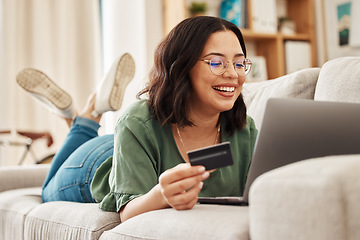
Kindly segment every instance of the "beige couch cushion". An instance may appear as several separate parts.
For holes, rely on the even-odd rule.
[[[28,213],[34,208],[41,204],[41,200],[40,196],[41,192],[41,188],[39,187],[37,188],[30,188],[11,190],[0,193],[0,239],[3,240],[17,240],[24,239],[24,225],[25,219]]]
[[[320,70],[319,68],[311,68],[298,71],[291,74],[280,77],[276,79],[260,82],[248,83],[244,84],[243,91],[244,100],[247,106],[247,111],[248,115],[252,117],[255,121],[256,125],[258,129],[261,127],[263,115],[265,110],[267,100],[270,98],[295,98],[312,99],[314,98],[315,88],[318,77]]]
[[[242,240],[249,239],[249,227],[248,223],[249,219],[248,211],[248,207],[213,205],[196,205],[193,209],[184,211],[177,211],[173,209],[166,209],[149,212],[135,217],[121,224],[112,230],[104,232],[100,240],[120,239],[137,240],[144,239],[189,240],[198,239],[205,240],[231,240],[235,239]]]
[[[30,212],[25,220],[25,240],[58,239],[76,240],[81,239],[98,239],[103,232],[112,228],[120,224],[119,214],[112,212],[106,212],[98,208],[98,204],[89,204],[70,202],[49,202],[38,206]]]
[[[322,101],[330,101],[345,102],[360,103],[360,57],[342,57],[344,58],[339,58],[329,61],[323,65],[320,72],[319,77],[316,88],[314,99]]]
[[[289,240],[306,240],[310,239],[323,240],[337,240],[341,239],[354,240],[360,239],[360,208],[359,204],[360,196],[360,155],[341,155],[307,160],[288,165],[269,172],[262,175],[254,182],[250,191],[250,235],[253,240],[263,239],[272,240],[284,239]]]

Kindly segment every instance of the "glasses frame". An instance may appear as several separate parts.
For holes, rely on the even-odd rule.
[[[202,61],[208,64],[210,69],[213,74],[219,76],[225,73],[226,72],[229,65],[230,61],[227,61],[227,63],[223,65],[223,71],[219,74],[214,73],[212,68],[211,67],[211,63],[213,59],[218,57],[223,58],[226,62],[226,58],[220,56],[216,56],[209,60],[207,59],[201,59],[198,61]],[[252,63],[250,59],[246,58],[244,60],[244,64],[248,65],[249,66],[248,70],[244,70],[245,75],[240,75],[235,66],[235,63],[238,61],[233,61],[232,64],[237,75],[243,77],[247,75],[250,71],[252,66]],[[244,67],[245,69],[245,66]]]

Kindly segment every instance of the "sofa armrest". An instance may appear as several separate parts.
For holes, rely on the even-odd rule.
[[[103,233],[100,240],[123,239],[161,239],[182,240],[187,239],[226,240],[249,240],[248,211],[247,207],[230,206],[207,204],[196,204],[192,210],[177,211],[172,208],[151,211],[134,217],[122,223],[118,226],[111,230]]]
[[[7,190],[20,188],[37,187],[42,186],[42,185],[48,172],[51,164],[41,164],[37,165],[13,166],[6,166],[0,168],[0,193]]]
[[[360,198],[360,155],[341,155],[307,160],[288,165],[263,174],[253,184],[250,191],[250,204],[249,208],[250,220],[250,235],[253,240],[265,239],[269,240],[276,239],[315,239],[320,240],[351,239],[360,239],[360,208],[359,204]]]

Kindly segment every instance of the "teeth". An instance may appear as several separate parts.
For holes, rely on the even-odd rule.
[[[233,92],[235,89],[235,87],[212,87],[216,90],[226,92]]]

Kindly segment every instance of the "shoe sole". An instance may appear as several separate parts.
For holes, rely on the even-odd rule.
[[[64,110],[70,107],[72,103],[72,99],[71,96],[54,83],[49,77],[40,71],[35,69],[27,68],[18,73],[16,79],[18,84],[22,87],[27,91],[31,93],[37,94],[45,98],[50,101],[53,105],[59,109]]]
[[[121,107],[125,89],[129,82],[133,79],[135,72],[135,63],[133,59],[130,54],[126,53],[121,57],[121,58],[118,63],[116,70],[114,83],[110,94],[109,101],[109,105],[113,110],[117,110]]]

